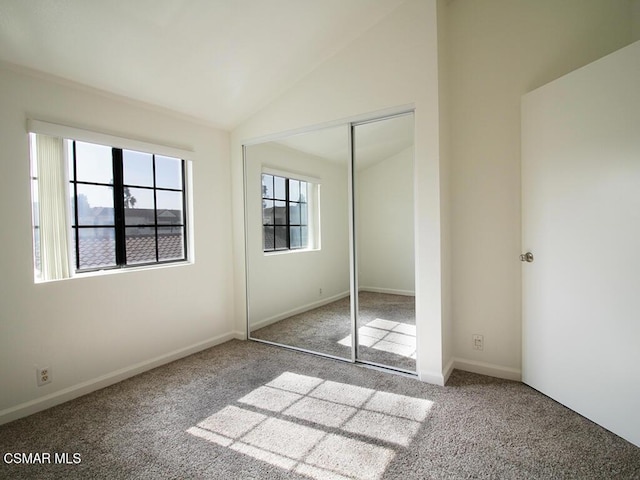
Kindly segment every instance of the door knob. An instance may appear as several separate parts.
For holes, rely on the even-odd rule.
[[[530,252],[526,252],[528,253],[522,254],[520,256],[520,260],[523,262],[533,262],[534,258],[533,254]]]

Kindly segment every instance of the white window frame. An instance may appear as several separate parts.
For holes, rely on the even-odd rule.
[[[32,199],[32,221],[34,265],[34,281],[38,283],[73,278],[139,270],[160,268],[193,263],[194,253],[192,203],[192,184],[191,163],[194,157],[194,152],[190,150],[117,136],[65,125],[53,123],[32,119],[27,119],[27,130],[29,135]],[[67,249],[68,272],[53,278],[47,278],[36,267],[36,241],[35,237],[36,225],[34,202],[38,194],[34,183],[35,135],[45,135],[62,139],[64,147],[64,158],[65,166],[68,159],[68,144],[72,141],[77,141],[104,145],[115,148],[145,152],[184,160],[185,165],[183,182],[183,187],[185,198],[184,212],[185,234],[187,239],[186,252],[186,260],[150,264],[138,266],[132,265],[122,268],[112,268],[87,272],[76,272],[74,259],[76,254],[70,242]],[[66,198],[69,199],[69,186],[68,169],[64,168],[65,173],[64,185]],[[70,218],[71,212],[67,201],[66,213]]]

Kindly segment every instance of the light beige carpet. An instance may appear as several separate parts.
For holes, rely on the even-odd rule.
[[[433,386],[410,378],[254,342],[231,341],[59,406],[0,427],[0,453],[37,452],[80,454],[78,464],[6,464],[0,456],[0,478],[7,479],[398,479],[640,479],[640,449],[520,383],[455,371],[446,387]]]

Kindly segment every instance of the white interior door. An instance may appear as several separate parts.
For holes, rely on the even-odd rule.
[[[640,41],[523,96],[522,122],[523,252],[532,251],[535,261],[523,265],[523,381],[538,390],[635,444],[640,446],[640,254]]]

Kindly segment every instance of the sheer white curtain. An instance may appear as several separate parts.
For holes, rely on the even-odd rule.
[[[37,177],[38,220],[39,224],[41,280],[52,280],[70,278],[69,253],[69,223],[68,208],[69,200],[67,194],[66,164],[64,152],[64,140],[61,138],[39,134],[35,135],[35,150]]]

